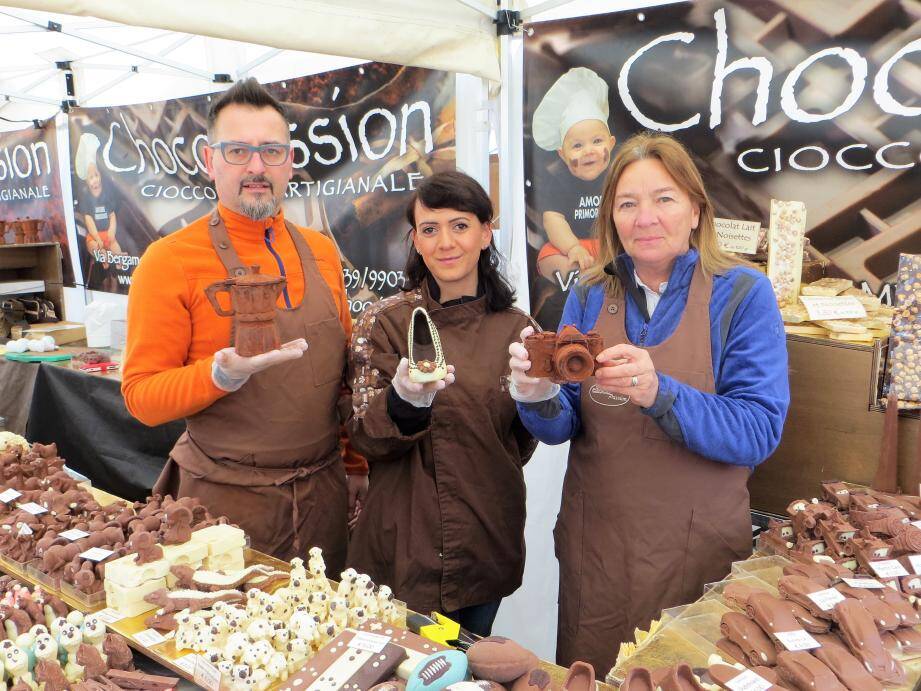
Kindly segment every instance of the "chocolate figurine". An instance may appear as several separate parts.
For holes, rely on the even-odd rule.
[[[604,348],[603,339],[598,333],[593,331],[583,334],[573,326],[568,325],[558,332],[539,332],[525,338],[524,345],[527,350],[531,364],[528,374],[534,377],[548,378],[555,383],[580,382],[593,375],[597,367],[596,357]]]
[[[860,660],[873,677],[884,683],[901,684],[905,679],[905,671],[886,649],[872,617],[860,602],[851,598],[847,598],[835,606],[834,614],[839,627],[842,638],[852,654]]]
[[[212,284],[205,289],[205,293],[218,316],[233,317],[233,323],[231,341],[238,355],[249,357],[264,353],[280,347],[279,335],[275,321],[276,299],[286,285],[286,278],[260,274],[258,266],[251,266],[250,272]],[[226,311],[218,301],[217,294],[224,292],[230,295],[231,309]]]

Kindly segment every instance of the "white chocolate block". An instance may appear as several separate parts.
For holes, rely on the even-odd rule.
[[[240,570],[245,568],[243,552],[242,548],[233,549],[228,552],[207,557],[203,562],[204,569],[212,571],[221,571]]]
[[[228,525],[215,525],[193,532],[191,538],[192,542],[207,544],[209,555],[222,554],[236,548],[243,548],[245,544],[245,534],[242,529]]]
[[[132,617],[148,611],[156,609],[156,605],[144,601],[144,596],[161,588],[166,588],[166,581],[163,577],[149,581],[139,586],[121,586],[111,582],[107,578],[104,582],[104,587],[106,594],[106,606],[116,610],[126,617]]]
[[[165,545],[162,547],[165,559],[173,565],[193,565],[196,563],[201,563],[208,554],[208,549],[205,543],[189,541],[183,544],[175,545]]]
[[[105,564],[105,581],[127,587],[137,587],[153,579],[164,579],[169,572],[170,562],[164,559],[142,565],[135,564],[135,554],[130,554]]]

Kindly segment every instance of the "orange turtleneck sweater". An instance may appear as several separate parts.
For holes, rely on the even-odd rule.
[[[231,320],[216,315],[203,290],[210,284],[225,279],[228,275],[211,243],[208,230],[208,215],[185,228],[155,242],[148,247],[133,275],[128,304],[128,329],[123,361],[122,391],[128,410],[144,424],[154,425],[189,416],[207,407],[227,393],[213,385],[211,373],[214,352],[230,345]],[[218,208],[234,247],[244,265],[258,265],[262,273],[280,275],[276,253],[284,266],[287,279],[287,293],[292,305],[298,305],[304,294],[304,277],[296,248],[285,227],[283,214],[279,213],[271,222],[274,233],[270,247],[265,238],[266,221],[255,222],[219,204]],[[343,347],[347,347],[352,325],[339,256],[332,241],[317,231],[300,229],[309,245],[321,274],[332,292],[346,337]],[[367,474],[367,462],[344,444],[346,471],[351,474]],[[283,293],[278,300],[279,307],[286,306]]]

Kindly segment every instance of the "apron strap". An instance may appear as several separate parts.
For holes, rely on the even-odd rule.
[[[243,264],[232,243],[217,208],[212,211],[208,227],[212,245],[230,277],[241,277],[249,272]]]
[[[332,315],[338,317],[339,309],[335,301],[331,290],[319,271],[316,259],[306,239],[293,223],[285,219],[285,224],[300,257],[304,280],[304,297],[301,301],[302,305],[309,289],[320,290],[328,309]]]

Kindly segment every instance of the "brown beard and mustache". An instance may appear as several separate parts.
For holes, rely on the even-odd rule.
[[[246,177],[241,180],[239,191],[241,200],[240,207],[243,214],[254,221],[260,221],[275,215],[279,207],[280,201],[276,196],[274,185],[266,176],[260,174]],[[243,199],[243,194],[244,184],[261,183],[267,184],[271,193],[271,199],[263,201],[250,202]]]

